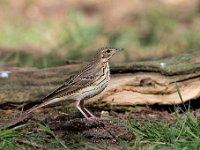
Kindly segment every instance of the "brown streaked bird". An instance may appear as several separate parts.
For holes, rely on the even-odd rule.
[[[120,48],[110,48],[108,47],[104,48],[98,49],[95,56],[93,60],[86,66],[83,69],[73,76],[66,80],[64,84],[56,89],[51,93],[44,98],[42,103],[33,107],[26,111],[22,113],[20,117],[13,120],[4,127],[7,128],[13,126],[18,123],[22,121],[29,116],[30,113],[37,109],[45,106],[51,104],[68,100],[75,100],[77,109],[82,113],[85,118],[95,117],[89,110],[84,107],[84,100],[88,99],[102,92],[107,86],[110,79],[110,71],[108,62],[111,57],[117,52],[123,50]]]

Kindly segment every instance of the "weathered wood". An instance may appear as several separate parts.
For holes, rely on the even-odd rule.
[[[76,72],[81,69],[82,65],[78,64],[80,65],[67,65],[62,67],[50,68],[46,69],[26,68],[2,68],[0,72],[0,104],[9,103],[27,103],[40,101],[42,98],[54,89],[60,85],[70,76]],[[1,77],[2,75],[7,73],[8,77]]]
[[[122,64],[113,66],[111,71],[112,73],[111,81],[105,91],[91,100],[88,100],[88,103],[98,107],[128,106],[140,104],[179,104],[181,102],[176,89],[175,82],[177,82],[181,92],[184,102],[193,99],[200,97],[200,52],[196,52],[191,54],[183,54],[179,56],[162,60],[141,62],[135,62],[126,64]],[[0,104],[11,103],[28,103],[40,101],[45,95],[60,85],[71,75],[81,69],[82,65],[78,64],[73,64],[60,67],[43,69],[27,68],[29,69],[13,68],[1,68],[0,77]],[[3,73],[6,71],[10,71],[7,78]]]

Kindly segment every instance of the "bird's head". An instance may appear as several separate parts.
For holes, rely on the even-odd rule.
[[[116,48],[104,47],[106,48],[102,48],[97,51],[96,56],[99,60],[100,58],[100,61],[105,62],[107,62],[116,52],[124,50],[121,48]]]

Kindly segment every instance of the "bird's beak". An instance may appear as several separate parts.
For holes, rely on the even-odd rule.
[[[125,49],[121,48],[118,48],[115,50],[119,51],[123,51]]]

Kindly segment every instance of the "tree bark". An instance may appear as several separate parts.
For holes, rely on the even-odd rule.
[[[93,107],[111,107],[115,106],[122,107],[131,106],[139,104],[141,105],[152,104],[180,104],[181,100],[177,92],[176,83],[180,89],[183,100],[183,102],[190,100],[200,98],[200,53],[198,52],[188,54],[183,54],[175,57],[154,61],[138,62],[134,62],[112,66],[111,69],[111,80],[108,87],[99,95],[87,101],[90,106],[91,103]],[[60,67],[43,69],[29,68],[1,68],[0,75],[0,104],[15,103],[19,104],[24,103],[39,102],[43,97],[63,83],[67,78],[75,73],[82,68],[82,64],[73,64]]]

